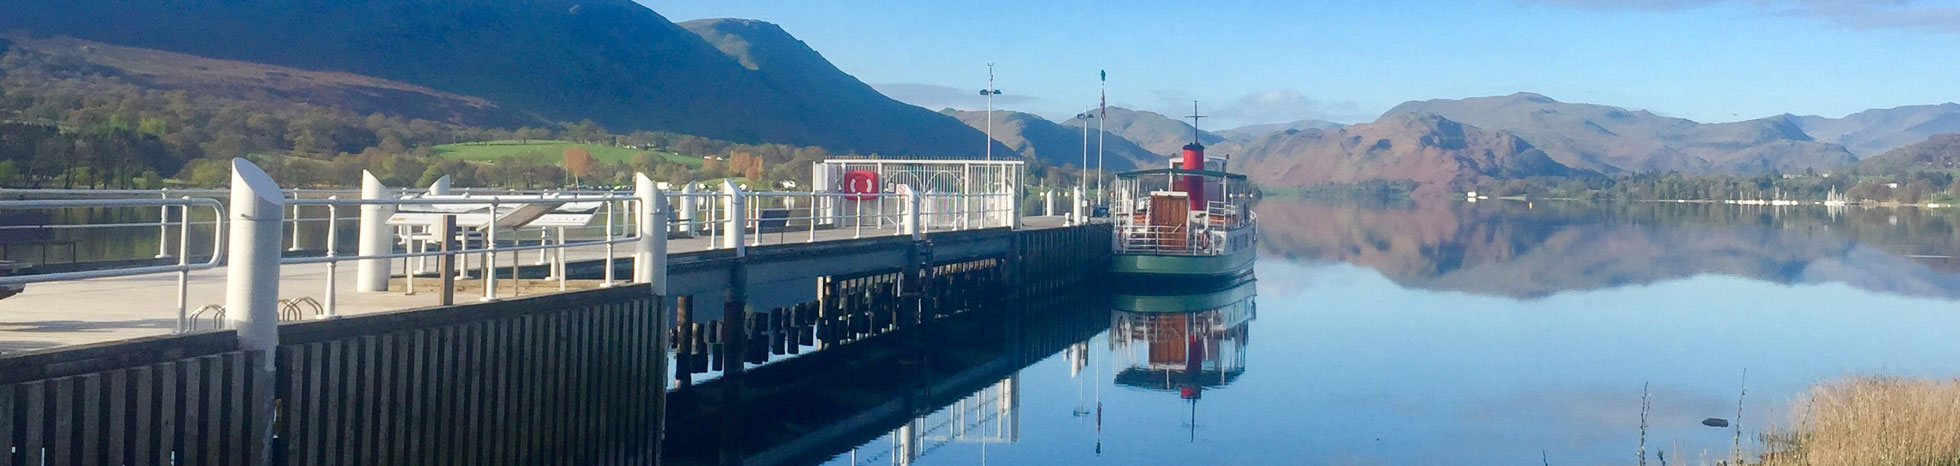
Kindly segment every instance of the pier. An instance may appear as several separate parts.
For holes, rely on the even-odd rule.
[[[241,161],[226,203],[186,197],[145,201],[110,199],[69,204],[164,209],[158,261],[116,268],[0,278],[0,283],[28,283],[25,291],[0,303],[0,421],[0,464],[659,464],[664,433],[728,428],[726,423],[667,425],[670,391],[726,390],[739,400],[750,370],[910,334],[914,327],[1070,287],[1105,271],[1111,239],[1107,225],[1019,215],[1018,166],[973,164],[960,170],[985,172],[956,193],[917,191],[911,183],[872,192],[763,192],[728,184],[715,191],[661,189],[644,177],[632,192],[453,197],[441,183],[417,194],[370,185],[354,198],[295,199]],[[576,203],[596,203],[587,222],[606,224],[601,234],[523,228]],[[294,254],[299,229],[295,206],[329,210],[323,254]],[[214,209],[206,232],[194,231],[195,209]],[[62,201],[0,201],[0,207],[42,208]],[[349,223],[358,242],[339,237]],[[213,236],[200,253],[194,237]]]

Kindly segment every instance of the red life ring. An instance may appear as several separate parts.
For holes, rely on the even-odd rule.
[[[846,199],[856,201],[873,199],[881,190],[878,173],[870,170],[851,170],[843,173],[843,192],[847,193]]]

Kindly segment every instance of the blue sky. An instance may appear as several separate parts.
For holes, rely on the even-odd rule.
[[[1708,122],[1737,121],[1788,112],[1836,117],[1864,109],[1960,101],[1960,0],[1541,0],[1487,1],[1272,1],[1257,2],[1018,0],[975,2],[828,0],[637,0],[673,21],[732,16],[776,22],[847,72],[901,100],[927,107],[982,108],[988,62],[996,62],[997,107],[1037,113],[1053,119],[1096,104],[1098,69],[1109,70],[1109,103],[1183,116],[1194,98],[1202,102],[1208,128],[1318,118],[1346,122],[1368,121],[1401,101],[1536,92],[1569,102],[1608,104]]]

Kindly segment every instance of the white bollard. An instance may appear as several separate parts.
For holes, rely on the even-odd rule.
[[[358,227],[358,254],[362,256],[382,256],[392,252],[394,241],[391,230],[386,222],[395,209],[392,205],[361,205]],[[388,292],[390,274],[390,261],[382,258],[368,258],[357,260],[356,292]],[[363,170],[361,199],[366,200],[396,199],[388,188],[369,172]],[[331,230],[336,225],[328,225]]]
[[[746,215],[746,201],[741,189],[730,180],[724,180],[722,190],[725,197],[727,207],[724,212],[722,239],[724,248],[735,250],[735,257],[743,257],[746,253],[745,231],[747,222]]]
[[[681,192],[681,197],[678,201],[679,205],[675,217],[679,224],[679,232],[684,236],[693,237],[695,230],[693,223],[697,204],[695,182],[686,182]]]
[[[899,184],[896,189],[903,203],[901,211],[901,232],[908,235],[915,240],[922,240],[924,236],[921,220],[922,201],[919,193],[912,189],[911,185]]]
[[[652,180],[643,174],[636,174],[635,194],[640,205],[637,222],[638,236],[634,266],[634,282],[651,284],[654,294],[664,297],[667,293],[667,220],[664,195]]]
[[[1043,217],[1054,216],[1053,194],[1054,194],[1053,190],[1045,190],[1043,193]]]
[[[277,350],[279,317],[278,302],[284,201],[280,188],[260,168],[243,158],[233,158],[230,199],[230,215],[225,313],[228,325],[235,329],[240,349],[254,355],[250,360],[257,363],[247,370],[250,383],[259,386],[270,386],[275,376],[275,355]],[[249,441],[257,444],[258,457],[246,459],[245,464],[270,464],[270,452],[274,438],[272,422],[261,422]],[[275,406],[269,391],[262,391],[250,398],[248,410],[263,419],[271,419]]]
[[[237,331],[241,349],[271,351],[277,347],[278,301],[284,200],[277,184],[257,166],[242,158],[234,158],[231,184],[229,240],[227,259],[226,319]],[[271,370],[272,358],[258,360],[265,369]]]

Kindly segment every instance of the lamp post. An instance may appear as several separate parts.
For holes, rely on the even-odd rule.
[[[980,91],[980,94],[986,97],[987,101],[986,106],[986,137],[985,148],[987,161],[992,161],[991,152],[991,148],[993,140],[991,137],[991,131],[992,113],[993,109],[991,104],[993,96],[1000,95],[1002,92],[994,88],[994,75],[993,71],[994,63],[988,62],[988,84],[987,88]]]

